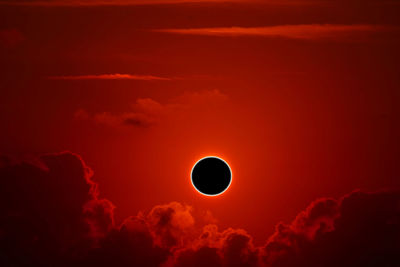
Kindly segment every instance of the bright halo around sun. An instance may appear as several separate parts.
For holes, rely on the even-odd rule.
[[[232,172],[230,167],[226,161],[218,157],[214,156],[209,156],[201,159],[196,162],[193,167],[191,173],[191,180],[192,184],[197,191],[202,194],[208,196],[216,196],[220,195],[226,191],[229,187],[231,183],[232,179]]]

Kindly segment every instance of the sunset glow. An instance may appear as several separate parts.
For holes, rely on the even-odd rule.
[[[74,266],[249,267],[332,267],[399,266],[400,142],[400,8],[399,1],[359,0],[272,1],[112,0],[1,0],[0,5],[0,123],[0,189],[2,213],[0,223],[0,266]],[[197,181],[193,177],[193,168],[205,157],[216,157],[225,163],[211,160],[198,171]]]

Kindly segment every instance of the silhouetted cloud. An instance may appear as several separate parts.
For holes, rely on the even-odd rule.
[[[331,199],[319,200],[313,203],[289,225],[279,224],[275,233],[268,241],[263,250],[263,261],[268,266],[306,266],[310,267],[317,266],[398,266],[400,262],[399,256],[400,248],[400,191],[385,191],[373,193],[369,193],[358,191],[345,196],[338,201]]]
[[[76,252],[80,250],[80,246],[89,246],[93,241],[90,236],[91,226],[85,221],[95,219],[86,216],[83,212],[83,205],[92,206],[97,205],[98,200],[104,203],[109,201],[98,199],[97,185],[91,180],[93,172],[78,155],[68,152],[56,154],[50,154],[29,160],[17,162],[9,159],[0,164],[0,207],[1,211],[0,226],[0,265],[4,266],[39,265],[57,265],[58,262],[73,258]],[[96,219],[103,220],[102,215],[98,215]]]
[[[149,226],[149,228],[154,237],[154,240],[157,245],[164,248],[179,247],[183,246],[185,242],[184,238],[188,236],[190,231],[194,226],[194,219],[191,213],[191,208],[190,206],[175,202],[173,202],[167,205],[160,205],[153,208],[147,217],[146,220]]]
[[[203,232],[198,239],[194,241],[192,246],[176,252],[173,261],[169,262],[171,266],[202,266],[202,264],[211,264],[211,266],[259,266],[259,249],[253,245],[252,237],[245,231],[241,229],[228,229],[219,233],[217,225],[208,225],[204,227]]]
[[[125,220],[120,226],[113,229],[100,241],[97,247],[94,247],[76,261],[73,263],[83,266],[160,266],[167,258],[170,253],[168,249],[162,248],[155,245],[152,234],[149,230],[145,220],[137,216],[133,216]]]
[[[372,192],[356,191],[339,199],[324,198],[314,201],[289,224],[279,223],[274,234],[260,247],[253,245],[253,238],[245,230],[229,228],[220,232],[216,224],[201,225],[202,219],[195,216],[191,206],[176,202],[156,206],[147,213],[141,212],[124,220],[120,225],[116,225],[114,219],[114,206],[109,200],[100,198],[99,185],[93,181],[93,171],[87,166],[79,155],[68,152],[49,154],[20,161],[7,157],[0,157],[0,266],[7,266],[190,266],[257,266],[276,267],[287,266],[328,267],[351,266],[400,266],[400,190]]]

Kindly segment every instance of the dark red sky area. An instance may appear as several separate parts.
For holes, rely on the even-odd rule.
[[[263,246],[269,236],[277,236],[275,226],[281,221],[289,223],[314,200],[320,198],[335,198],[341,208],[341,198],[356,189],[372,192],[399,188],[400,84],[400,1],[365,1],[210,1],[37,1],[28,1],[0,1],[0,153],[13,158],[35,158],[43,154],[70,151],[79,155],[94,172],[92,180],[98,184],[99,199],[107,199],[115,205],[115,225],[140,212],[151,213],[155,206],[175,202],[173,209],[185,213],[186,205],[192,206],[191,212],[206,215],[205,223],[218,223],[219,230],[243,228],[251,235],[256,246]],[[190,170],[197,160],[206,155],[220,156],[230,164],[234,179],[229,190],[219,197],[211,198],[197,194],[190,182]],[[193,254],[181,258],[184,266],[192,266]],[[337,238],[336,245],[348,229],[321,242]],[[157,230],[150,228],[157,244]],[[12,185],[4,178],[2,182],[5,187]],[[220,233],[224,241],[230,232]],[[337,218],[330,213],[330,221]]]

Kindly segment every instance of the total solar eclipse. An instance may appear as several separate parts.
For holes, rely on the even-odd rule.
[[[227,190],[231,183],[232,175],[231,170],[228,164],[223,159],[216,157],[211,156],[203,158],[196,162],[192,169],[191,175],[191,179],[192,183],[196,190],[202,194],[210,196],[216,196],[221,194]]]

